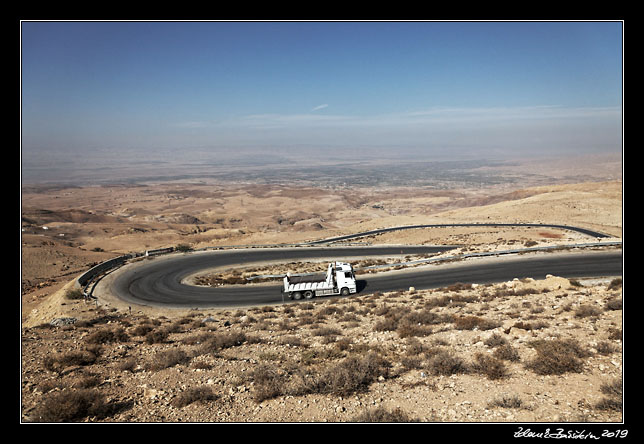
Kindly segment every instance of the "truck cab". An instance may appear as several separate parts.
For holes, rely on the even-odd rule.
[[[349,294],[356,293],[356,281],[354,272],[352,267],[349,263],[335,262],[335,287],[339,290],[340,294],[344,288],[349,290]]]

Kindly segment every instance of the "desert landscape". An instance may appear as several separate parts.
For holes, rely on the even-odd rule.
[[[281,182],[271,175],[224,181],[221,177],[142,178],[135,183],[23,183],[21,207],[21,419],[25,422],[408,422],[489,423],[560,422],[609,423],[622,421],[622,276],[575,280],[554,276],[483,285],[461,283],[447,288],[355,295],[345,298],[323,298],[274,306],[227,309],[176,310],[126,304],[104,297],[85,302],[74,289],[74,279],[94,265],[122,254],[182,245],[191,248],[292,244],[380,228],[420,224],[477,223],[539,223],[578,226],[608,234],[607,242],[622,240],[623,196],[620,158],[559,162],[556,168],[534,162],[459,166],[462,175],[417,174],[404,180],[370,182],[376,168],[341,183],[333,178],[305,183],[297,178]],[[573,231],[530,227],[450,227],[398,231],[357,239],[357,244],[456,245],[449,255],[540,246],[560,246],[597,240]],[[219,271],[226,276],[311,271],[320,265],[312,262]],[[381,258],[395,267],[397,261]]]

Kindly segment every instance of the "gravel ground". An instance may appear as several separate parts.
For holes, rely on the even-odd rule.
[[[57,318],[72,318],[58,327],[47,323],[22,329],[22,380],[21,417],[23,422],[341,422],[491,422],[495,423],[560,422],[622,422],[621,388],[622,366],[622,285],[609,279],[576,281],[555,277],[537,281],[529,280],[482,286],[463,285],[428,291],[400,292],[289,303],[281,306],[228,310],[199,310],[158,314],[95,307],[82,301],[64,300]]]

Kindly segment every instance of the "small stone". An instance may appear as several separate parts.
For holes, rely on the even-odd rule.
[[[77,319],[72,317],[60,317],[62,318],[57,318],[53,319],[50,323],[51,326],[56,326],[56,327],[68,325],[72,325],[72,324],[76,323]]]

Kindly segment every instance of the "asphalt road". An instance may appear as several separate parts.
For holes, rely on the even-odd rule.
[[[381,247],[313,247],[278,249],[256,249],[213,251],[170,255],[126,266],[116,272],[110,283],[110,292],[125,302],[147,305],[190,308],[225,307],[274,304],[282,302],[281,285],[248,285],[214,288],[186,285],[181,282],[184,278],[199,271],[215,267],[222,267],[261,262],[284,262],[309,259],[348,260],[368,256],[385,256],[433,253],[448,250],[452,247],[440,247],[385,246]],[[539,279],[549,274],[572,278],[622,275],[622,251],[562,253],[519,255],[511,255],[500,258],[459,262],[374,276],[368,275],[358,276],[358,295],[382,291],[405,290],[412,286],[418,289],[438,288],[457,283],[486,283],[506,281],[515,278],[531,277]]]

